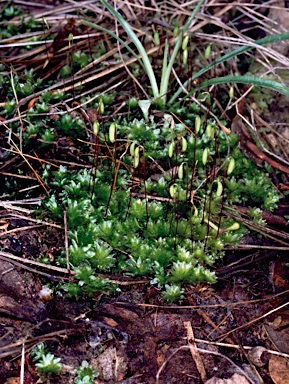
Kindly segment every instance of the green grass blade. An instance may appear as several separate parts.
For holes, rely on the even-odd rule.
[[[162,98],[164,104],[165,104],[166,98],[166,94],[168,87],[167,88],[163,88],[163,84],[165,83],[165,79],[167,76],[168,54],[169,47],[168,45],[168,41],[166,38],[165,43],[164,52],[163,63],[161,81],[160,90],[160,94]]]
[[[202,69],[195,74],[182,85],[186,88],[188,85],[190,83],[202,75],[215,66],[228,60],[244,52],[251,50],[256,47],[252,46],[242,46],[226,54]],[[289,32],[284,33],[270,36],[255,41],[254,44],[261,45],[269,44],[287,40],[289,39]],[[174,103],[176,99],[180,94],[182,92],[182,88],[179,88],[177,92],[173,95],[169,102],[170,104]]]
[[[175,45],[171,58],[165,72],[163,71],[164,76],[162,76],[160,88],[160,94],[165,96],[163,97],[166,98],[166,96],[168,89],[169,84],[169,80],[172,70],[173,65],[175,62],[178,53],[181,46],[183,37],[185,33],[191,24],[197,13],[204,2],[206,0],[200,0],[191,15],[182,29],[182,30]],[[164,98],[164,102],[165,104],[165,100]]]
[[[198,90],[209,87],[212,85],[223,84],[234,83],[238,83],[254,85],[260,87],[264,87],[280,93],[284,95],[289,96],[289,87],[286,86],[278,82],[252,76],[223,76],[225,77],[213,78],[205,81],[197,87],[191,91],[188,95],[185,96],[182,100],[184,99]]]
[[[158,98],[160,96],[158,87],[154,72],[148,56],[144,47],[139,39],[130,26],[126,21],[109,3],[104,0],[100,0],[110,12],[117,20],[122,26],[136,47],[138,51],[141,56],[146,73],[148,75],[153,92],[154,98]]]
[[[183,33],[181,33],[177,41],[175,46],[170,60],[165,71],[163,70],[160,89],[160,94],[163,95],[164,95],[164,103],[165,105],[166,94],[168,90],[169,80],[174,62],[175,62],[176,58],[177,55],[182,43],[182,39]]]

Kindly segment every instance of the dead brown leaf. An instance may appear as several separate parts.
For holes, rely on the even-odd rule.
[[[29,101],[28,105],[27,110],[30,110],[35,104],[39,99],[40,98],[37,97],[33,98],[33,99]]]
[[[248,380],[243,376],[236,373],[230,378],[228,379],[223,379],[215,377],[212,378],[205,382],[205,384],[249,384]]]
[[[9,384],[20,384],[20,380],[19,377],[11,377],[7,379],[6,383]]]
[[[269,371],[271,378],[275,384],[289,384],[289,363],[286,358],[281,357],[279,356],[275,356],[273,355],[269,361]]]
[[[12,316],[32,322],[36,322],[39,317],[45,313],[45,307],[40,301],[37,294],[35,277],[30,273],[25,273],[8,261],[1,260],[0,263],[0,312]]]
[[[289,334],[288,327],[284,328],[281,326],[275,329],[274,327],[268,324],[263,324],[264,328],[270,340],[280,352],[288,354],[289,352]]]
[[[96,371],[100,373],[99,379],[105,381],[105,382],[109,381],[118,382],[123,380],[128,368],[127,365],[127,358],[124,349],[117,349],[112,346],[106,349],[102,354],[95,359],[91,361],[91,364]]]

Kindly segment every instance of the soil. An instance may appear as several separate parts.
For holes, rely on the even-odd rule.
[[[66,274],[60,269],[41,266],[36,263],[46,256],[52,263],[64,245],[64,231],[57,226],[45,222],[37,223],[27,212],[34,208],[34,202],[0,202],[0,383],[20,383],[21,364],[24,369],[24,384],[39,384],[39,376],[31,356],[31,350],[43,341],[51,353],[60,358],[63,365],[60,376],[50,376],[50,383],[74,383],[75,369],[86,359],[99,374],[94,383],[148,384],[199,383],[217,383],[216,378],[220,378],[219,383],[289,383],[287,374],[289,353],[288,302],[289,287],[288,248],[288,230],[284,216],[288,211],[288,202],[284,200],[275,214],[282,222],[272,219],[271,227],[280,234],[261,239],[257,234],[250,234],[242,240],[243,248],[228,250],[224,259],[214,266],[218,281],[214,286],[205,285],[187,286],[184,300],[177,305],[165,305],[158,290],[145,279],[123,279],[120,283],[121,292],[114,295],[98,294],[91,298],[74,300],[66,298],[64,294],[56,290],[44,296],[40,295],[47,279],[57,282],[72,281],[73,277]],[[288,185],[287,177],[279,175],[279,182]],[[278,116],[278,104],[271,105],[274,110],[274,116]],[[56,5],[62,2],[44,1],[46,5]]]
[[[120,294],[114,297],[99,295],[87,300],[73,300],[65,298],[59,291],[40,299],[40,293],[46,277],[40,274],[47,274],[53,280],[73,279],[53,271],[37,268],[32,265],[17,262],[17,256],[23,260],[38,260],[40,255],[49,255],[51,261],[63,245],[63,234],[58,229],[48,226],[40,226],[26,219],[15,218],[16,214],[3,208],[0,221],[7,224],[2,230],[1,238],[0,331],[0,355],[2,362],[0,370],[0,383],[11,383],[12,378],[19,377],[22,347],[26,353],[24,383],[36,383],[39,378],[30,354],[32,348],[43,340],[50,351],[62,359],[63,367],[61,376],[51,376],[51,383],[71,383],[75,374],[75,368],[85,359],[100,373],[95,383],[203,383],[203,379],[189,348],[192,341],[187,329],[188,323],[199,348],[205,352],[198,352],[208,379],[216,376],[224,380],[240,373],[250,383],[272,383],[271,374],[268,370],[270,355],[263,352],[264,363],[256,367],[249,355],[250,348],[262,347],[271,350],[277,350],[288,355],[289,332],[287,326],[289,313],[286,307],[289,289],[289,272],[286,266],[286,253],[271,251],[231,251],[216,268],[218,283],[213,286],[203,285],[186,287],[186,300],[177,305],[164,305],[159,292],[146,281],[123,281]],[[253,240],[258,244],[258,239],[251,236],[243,241],[252,244]],[[263,247],[267,241],[262,241]]]

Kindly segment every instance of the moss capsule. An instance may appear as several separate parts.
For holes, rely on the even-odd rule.
[[[156,30],[154,33],[154,43],[156,46],[160,45],[160,41],[159,32]]]
[[[205,166],[208,160],[209,154],[209,148],[205,148],[203,152],[202,159],[203,166],[204,164]]]
[[[133,156],[134,156],[134,154],[136,142],[132,142],[130,146],[130,155]]]
[[[196,116],[195,121],[195,132],[197,135],[200,129],[201,124],[201,120],[200,116]]]
[[[205,50],[204,56],[206,60],[208,60],[210,56],[211,52],[211,45],[208,45]]]
[[[185,152],[187,149],[187,142],[186,138],[182,137],[181,140],[182,152]]]
[[[186,65],[188,60],[188,49],[185,49],[182,54],[182,60],[184,65]]]
[[[216,181],[217,183],[217,187],[216,196],[219,197],[222,195],[223,190],[223,186],[221,182],[220,181]]]
[[[234,88],[232,85],[229,90],[229,95],[230,99],[233,99],[234,97]]]
[[[227,175],[230,175],[233,171],[235,167],[235,160],[234,158],[230,158],[227,170]]]
[[[208,124],[206,128],[206,133],[209,139],[210,138],[214,138],[214,127],[210,124]]]
[[[176,198],[178,189],[178,185],[176,184],[172,184],[174,185],[171,185],[169,190],[171,198],[174,198],[172,199]]]
[[[178,175],[179,179],[183,179],[184,173],[184,163],[182,163],[178,168]]]
[[[98,103],[98,113],[101,115],[103,115],[104,111],[104,104],[101,98]]]
[[[171,142],[169,145],[168,149],[168,153],[169,157],[172,157],[173,156],[174,148],[174,142]]]
[[[180,27],[176,26],[173,31],[173,37],[177,37],[179,33],[179,28]]]
[[[230,231],[231,229],[231,231],[238,230],[240,228],[240,224],[237,222],[236,222],[228,228],[226,228],[226,231]]]
[[[189,39],[189,35],[187,35],[183,38],[182,45],[182,49],[185,50],[186,50],[188,45]]]
[[[110,124],[109,131],[109,138],[110,142],[114,143],[115,142],[116,130],[117,126],[115,122],[114,122]]]
[[[93,124],[93,131],[94,135],[98,135],[99,131],[100,125],[98,121],[95,121]]]
[[[139,155],[140,147],[136,147],[134,151],[134,168],[137,168],[139,164],[139,157],[140,159]]]

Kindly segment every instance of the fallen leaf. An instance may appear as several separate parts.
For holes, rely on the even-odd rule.
[[[287,266],[286,260],[282,260],[278,259],[278,260],[272,262],[270,266],[270,279],[272,282],[274,287],[274,291],[279,292],[284,291],[289,289],[289,269]]]
[[[28,321],[35,322],[39,321],[40,318],[45,316],[45,307],[38,297],[36,289],[36,282],[32,273],[24,272],[8,261],[1,260],[0,265],[0,313],[4,313],[10,316],[13,316]]]
[[[214,377],[206,381],[205,384],[250,384],[247,379],[243,376],[236,373],[231,377],[232,378],[224,379]]]
[[[289,335],[288,328],[283,328],[280,326],[276,329],[273,327],[267,324],[263,324],[265,330],[270,340],[280,352],[289,354]]]
[[[117,322],[110,318],[104,317],[103,317],[102,321],[106,323],[108,325],[112,327],[116,327],[118,324]]]
[[[95,359],[92,359],[91,362],[92,367],[100,374],[99,379],[106,382],[109,381],[117,382],[122,381],[128,369],[127,362],[127,357],[125,353],[124,349],[119,349],[117,350],[114,346],[110,346],[101,354]]]
[[[38,101],[39,98],[37,97],[35,98],[34,98],[31,100],[30,101],[28,104],[27,110],[29,110],[35,105],[36,101]]]
[[[19,377],[11,377],[7,379],[6,384],[20,384],[20,381]]]
[[[272,357],[269,361],[269,371],[272,381],[276,384],[289,384],[289,363],[286,358],[281,357],[272,355]]]

